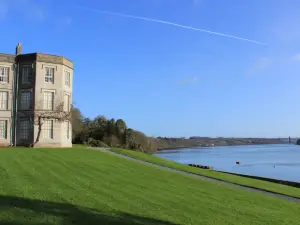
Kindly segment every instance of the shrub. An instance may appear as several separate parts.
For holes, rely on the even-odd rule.
[[[97,147],[97,140],[92,138],[88,138],[87,144],[92,147]]]
[[[110,147],[104,142],[99,140],[98,140],[97,141],[97,147],[108,148]]]
[[[93,138],[89,138],[87,144],[92,147],[99,147],[106,148],[110,147],[104,142],[99,140],[97,140]]]

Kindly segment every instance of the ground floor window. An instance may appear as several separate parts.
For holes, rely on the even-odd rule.
[[[28,139],[29,137],[30,122],[29,119],[21,119],[20,122],[20,139]]]
[[[53,139],[53,120],[45,120],[43,124],[43,129],[42,127],[43,133],[43,137],[47,139]]]
[[[0,139],[7,139],[7,120],[0,120]]]

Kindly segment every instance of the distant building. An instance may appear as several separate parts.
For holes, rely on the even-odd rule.
[[[58,56],[38,53],[25,54],[21,54],[22,46],[18,44],[15,55],[7,54],[0,54],[0,146],[19,145],[32,145],[35,141],[39,132],[39,126],[34,123],[34,115],[37,110],[42,110],[49,111],[54,110],[57,105],[63,102],[65,111],[71,110],[72,96],[73,63],[62,56]],[[40,133],[40,140],[36,143],[35,147],[72,147],[71,121],[58,122],[50,118],[43,121]]]

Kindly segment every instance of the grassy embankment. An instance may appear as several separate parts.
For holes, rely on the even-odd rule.
[[[182,164],[168,160],[163,159],[156,156],[146,154],[139,152],[121,149],[111,149],[111,151],[145,161],[175,169],[188,172],[205,176],[218,179],[223,181],[227,181],[233,183],[256,188],[261,189],[272,192],[300,198],[300,188],[297,188],[265,181],[254,179],[237,176],[218,172],[196,168],[191,167],[187,165]]]
[[[78,147],[71,149],[0,149],[0,224],[18,225],[57,224],[92,224],[135,225],[142,224],[163,225],[216,224],[220,225],[231,224],[283,224],[292,225],[300,224],[300,204],[294,203],[263,195],[204,181],[139,163],[109,154],[96,151],[91,151]]]

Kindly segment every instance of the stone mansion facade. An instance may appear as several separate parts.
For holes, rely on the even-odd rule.
[[[0,54],[0,146],[29,146],[34,144],[35,147],[72,147],[72,135],[71,122],[68,120],[60,121],[50,118],[44,119],[41,127],[35,122],[36,118],[36,112],[42,110],[50,113],[55,110],[58,105],[63,103],[63,111],[71,111],[72,99],[73,63],[62,56],[57,56],[39,53],[21,54],[21,45],[18,44],[15,55],[9,54]]]

